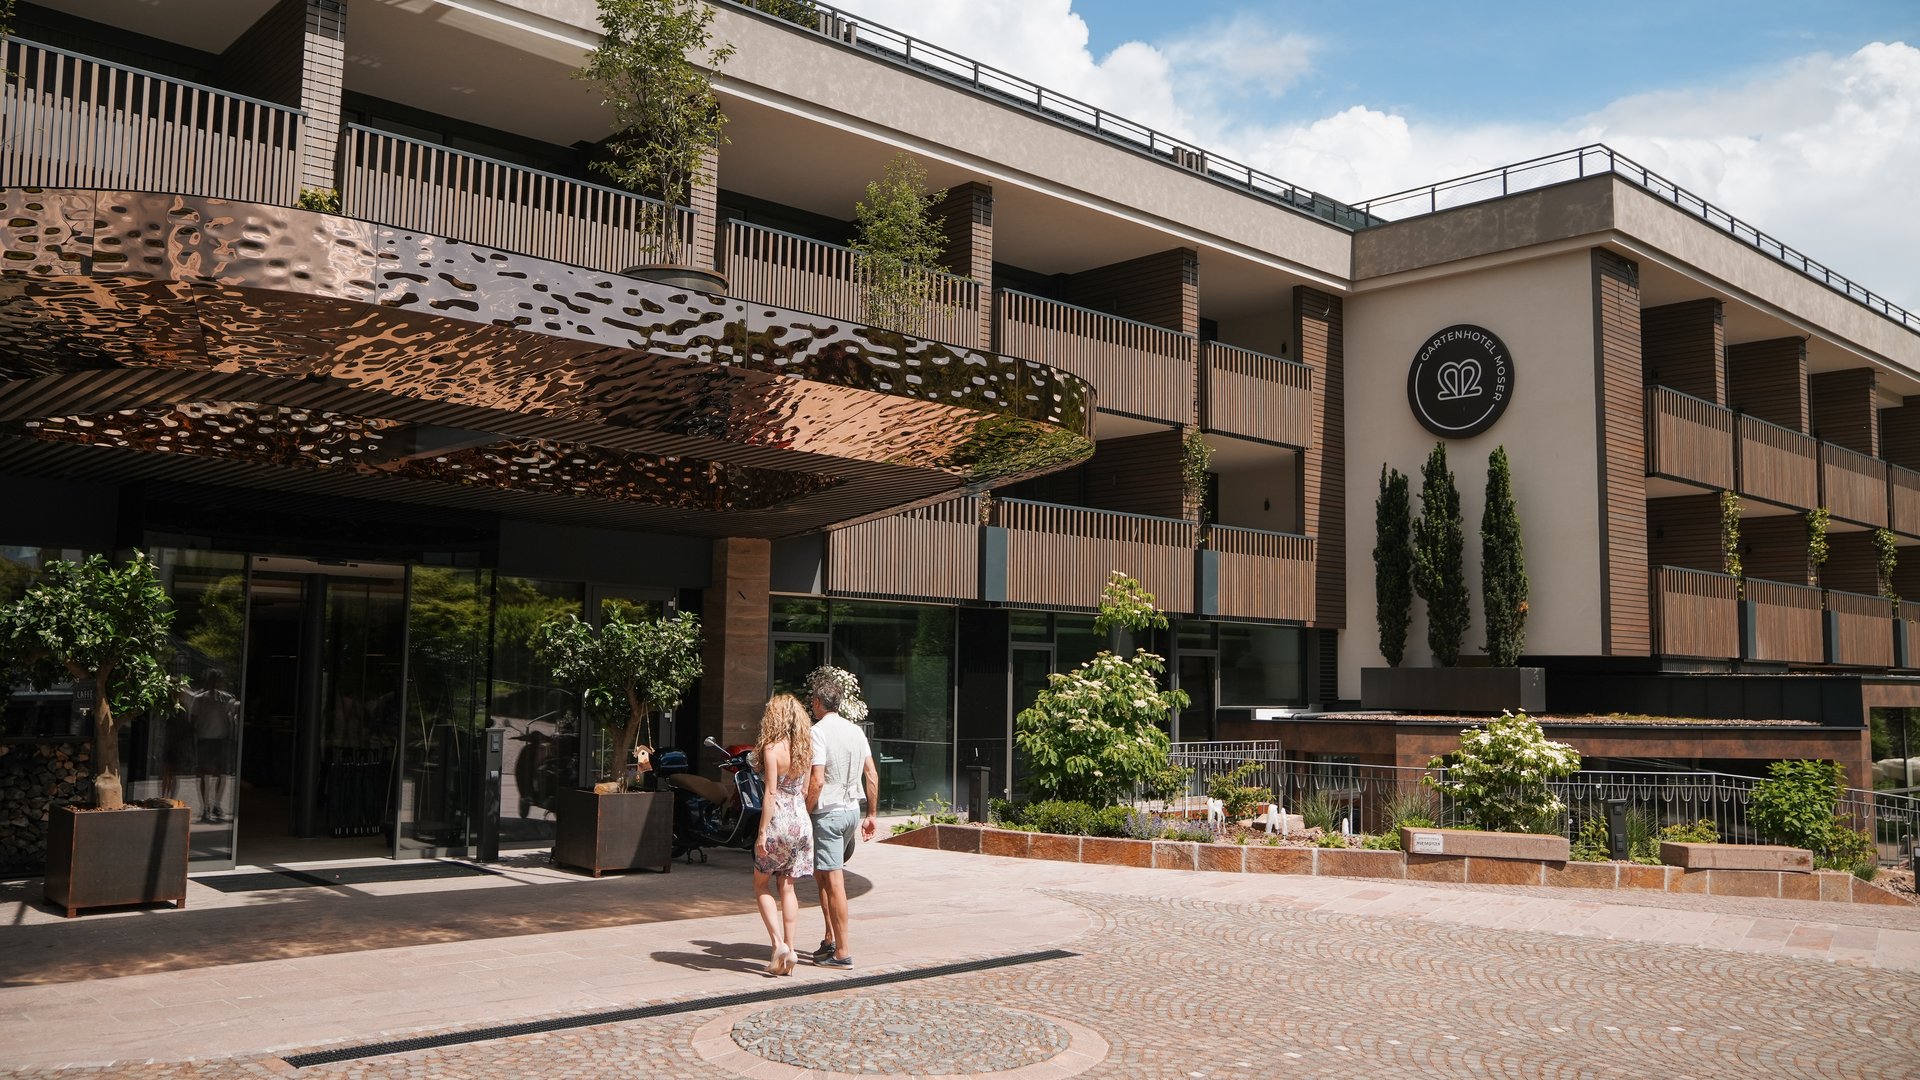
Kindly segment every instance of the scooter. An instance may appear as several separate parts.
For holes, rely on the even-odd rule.
[[[751,850],[757,838],[764,796],[763,782],[751,759],[754,746],[723,747],[710,737],[703,742],[725,756],[720,782],[692,773],[690,756],[680,749],[662,749],[657,758],[654,771],[674,794],[673,857],[705,863],[707,847]]]

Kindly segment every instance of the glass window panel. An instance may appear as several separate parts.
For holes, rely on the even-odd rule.
[[[825,641],[809,638],[797,639],[775,637],[772,643],[771,695],[791,694],[805,701],[805,679],[808,674],[825,663],[826,645]]]
[[[826,601],[814,598],[774,596],[771,601],[771,629],[776,634],[826,634],[828,630]]]
[[[72,683],[58,683],[44,690],[36,690],[29,685],[0,686],[0,738],[85,738],[91,735],[91,724],[82,713],[83,702],[77,701]],[[87,553],[74,549],[0,546],[0,604],[10,603],[20,597],[48,562],[56,560],[81,561]]]
[[[1300,628],[1249,624],[1220,624],[1220,705],[1228,707],[1266,707],[1299,705],[1304,703],[1304,670],[1303,640]]]
[[[1050,616],[1045,612],[1025,610],[1012,610],[1010,616],[1011,635],[1013,641],[1032,642],[1042,644],[1052,643],[1052,630]]]
[[[439,567],[411,568],[407,618],[408,681],[399,813],[399,851],[466,848],[470,841],[471,820],[481,780],[480,753],[486,719],[488,640],[492,610],[492,574],[488,571]]]
[[[1208,651],[1216,649],[1218,624],[1199,621],[1180,621],[1176,623],[1178,647],[1182,650],[1203,650]]]
[[[128,742],[121,747],[127,767],[127,798],[167,797],[185,801],[194,810],[190,831],[191,859],[199,865],[231,865],[234,859],[234,833],[241,810],[238,769],[243,743],[245,715],[241,698],[245,668],[247,586],[245,557],[240,554],[161,548],[150,553],[175,612],[169,635],[173,648],[168,671],[185,682],[185,690],[173,700],[138,717],[126,729]]]
[[[834,609],[832,662],[857,674],[869,709],[870,737],[880,776],[881,809],[889,810],[911,809],[936,794],[951,801],[952,700],[954,610],[942,607],[839,601]]]
[[[504,748],[500,832],[502,848],[542,847],[553,839],[552,808],[558,791],[576,785],[579,768],[579,696],[554,682],[545,666],[536,660],[528,643],[535,629],[547,618],[565,614],[585,616],[585,583],[544,581],[500,575],[496,580],[492,680],[489,690],[490,723],[509,729]]]
[[[1063,615],[1056,617],[1056,664],[1055,671],[1068,671],[1080,667],[1108,645],[1107,636],[1094,631],[1092,615]]]

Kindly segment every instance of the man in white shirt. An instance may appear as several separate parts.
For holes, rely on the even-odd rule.
[[[857,821],[859,837],[871,840],[877,830],[878,773],[863,730],[840,715],[842,691],[824,680],[812,691],[810,705],[816,721],[813,727],[813,763],[807,795],[814,828],[814,867],[827,934],[813,955],[817,965],[850,969],[853,965],[847,938],[848,910],[843,868],[854,847]],[[864,819],[860,817],[859,801],[863,784],[867,807]]]

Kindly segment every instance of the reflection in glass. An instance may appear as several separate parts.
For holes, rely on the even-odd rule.
[[[84,739],[91,736],[91,724],[85,719],[71,684],[58,684],[40,692],[27,685],[9,686],[0,682],[0,738],[23,738]],[[88,553],[75,549],[0,546],[0,605],[17,600],[49,561],[60,560],[78,562]],[[122,750],[124,767],[131,772],[135,761]]]
[[[1286,706],[1304,704],[1304,653],[1302,632],[1298,627],[1233,623],[1220,625],[1220,705],[1230,707]]]
[[[836,603],[832,625],[832,662],[856,673],[870,710],[872,748],[879,771],[881,809],[912,809],[935,794],[951,801],[952,695],[954,656],[952,608],[864,602]]]
[[[128,728],[129,745],[122,747],[129,774],[128,798],[158,796],[182,800],[192,808],[191,857],[199,865],[230,865],[234,858],[234,833],[239,815],[238,775],[244,720],[241,698],[245,654],[246,558],[240,554],[161,548],[151,554],[175,611],[170,637],[174,652],[168,663],[169,672],[184,681],[184,690],[173,700],[138,717]]]
[[[549,617],[570,613],[585,616],[585,586],[581,583],[552,582],[499,575],[496,580],[492,663],[493,673],[487,704],[491,725],[508,729],[504,745],[500,834],[502,847],[541,847],[553,842],[552,810],[557,792],[578,783],[580,723],[578,694],[553,683],[546,667],[535,659],[528,643],[535,629]]]
[[[441,567],[413,567],[408,591],[406,725],[403,745],[399,818],[399,850],[402,855],[410,850],[461,849],[467,847],[481,779],[479,757],[485,720],[487,645],[492,606],[492,572]]]

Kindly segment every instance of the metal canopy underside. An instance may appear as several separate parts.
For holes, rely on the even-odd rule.
[[[1069,466],[1091,453],[1092,390],[1081,380],[1027,361],[319,213],[197,197],[69,190],[1,189],[0,468],[117,483],[140,479],[229,484],[466,508],[553,520],[704,535],[781,536]]]

